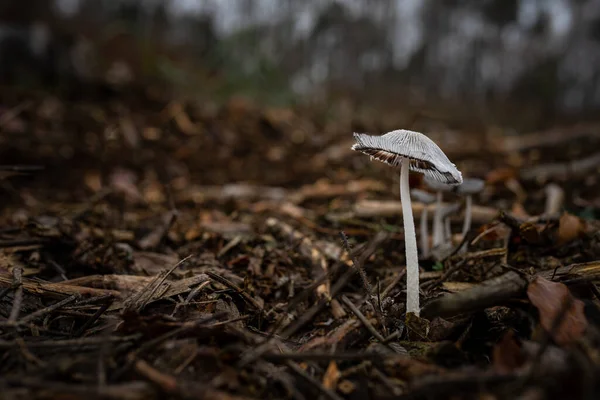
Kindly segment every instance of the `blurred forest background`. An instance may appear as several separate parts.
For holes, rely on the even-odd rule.
[[[0,78],[25,85],[41,83],[59,88],[82,88],[91,83],[119,87],[152,84],[204,101],[222,101],[237,93],[261,103],[283,105],[302,103],[325,104],[333,98],[343,99],[355,106],[367,105],[391,110],[435,104],[450,111],[497,115],[501,120],[530,116],[536,127],[553,123],[556,118],[583,118],[600,109],[600,0],[196,0],[3,0],[0,5]]]

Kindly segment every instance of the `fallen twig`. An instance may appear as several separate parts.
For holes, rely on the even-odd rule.
[[[483,309],[496,305],[523,294],[529,281],[520,274],[514,271],[510,271],[502,275],[484,282],[470,289],[446,295],[432,301],[425,305],[422,313],[429,317],[440,316],[440,317],[456,315]],[[556,269],[541,271],[535,274],[548,279],[562,282],[566,284],[585,281],[591,281],[600,279],[600,261],[581,264],[576,264]]]
[[[384,343],[385,339],[373,326],[368,320],[360,311],[346,296],[342,296],[341,299],[344,304],[351,310],[373,336],[382,343]]]

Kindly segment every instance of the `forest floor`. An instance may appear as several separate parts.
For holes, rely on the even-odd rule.
[[[535,399],[552,398],[591,399],[600,397],[600,294],[596,285],[600,279],[600,124],[561,125],[546,131],[512,135],[494,126],[476,127],[405,114],[383,119],[339,106],[326,111],[260,107],[240,98],[223,105],[197,104],[150,93],[88,100],[62,98],[43,93],[3,90],[0,95],[0,220],[0,395],[4,399],[273,399],[277,398],[378,399]],[[416,129],[429,135],[466,176],[485,179],[485,190],[474,198],[473,226],[464,239],[461,234],[465,200],[451,193],[443,201],[461,203],[461,209],[451,217],[451,250],[435,259],[420,260],[422,318],[405,320],[405,256],[397,170],[351,150],[353,132],[383,133],[398,128]],[[426,189],[420,174],[410,174],[411,187]],[[413,201],[417,232],[424,205]]]

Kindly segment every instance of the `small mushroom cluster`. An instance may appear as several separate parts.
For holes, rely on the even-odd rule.
[[[428,186],[436,195],[417,189],[412,190],[413,197],[426,205],[421,216],[420,233],[422,258],[428,258],[430,254],[429,239],[427,224],[427,205],[436,202],[433,227],[433,249],[451,242],[450,222],[449,217],[458,211],[460,204],[451,204],[446,207],[442,207],[443,192],[450,191],[466,197],[465,221],[463,227],[463,237],[469,231],[471,222],[472,195],[483,189],[484,181],[473,179],[463,179],[462,174],[437,145],[429,138],[421,133],[408,130],[396,130],[380,136],[374,136],[366,134],[354,133],[355,143],[351,150],[362,152],[377,160],[395,167],[400,167],[400,194],[402,206],[407,270],[407,293],[406,312],[418,316],[420,312],[419,297],[419,268],[416,236],[411,201],[411,192],[409,188],[409,170],[422,173]]]
[[[484,188],[485,182],[477,178],[464,178],[462,183],[458,185],[448,185],[425,176],[424,181],[427,187],[436,193],[436,200],[435,213],[433,223],[433,232],[432,245],[433,249],[437,249],[442,254],[452,251],[452,238],[450,222],[450,217],[460,210],[461,203],[452,203],[442,206],[442,201],[444,193],[453,193],[465,199],[465,208],[463,225],[461,236],[464,238],[471,228],[472,214],[472,196],[481,192]],[[421,230],[422,241],[428,241],[427,230]],[[430,252],[422,252],[422,259],[429,258]],[[426,225],[426,222],[421,221],[421,226]],[[428,216],[422,214],[422,218]]]

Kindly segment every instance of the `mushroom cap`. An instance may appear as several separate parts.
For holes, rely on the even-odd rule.
[[[484,189],[485,185],[485,181],[477,178],[464,178],[463,183],[455,187],[456,193],[463,195],[470,195],[475,194],[480,192]]]
[[[431,204],[436,201],[436,197],[432,194],[428,192],[418,189],[412,189],[411,192],[411,196],[416,200],[422,203],[427,204]]]
[[[406,130],[395,130],[380,136],[376,136],[358,133],[354,133],[354,137],[357,142],[352,146],[352,150],[362,152],[377,160],[393,166],[399,166],[403,157],[410,160],[409,166],[410,170],[415,171],[440,182],[451,185],[461,184],[463,180],[460,172],[439,147],[428,137],[418,132]]]

